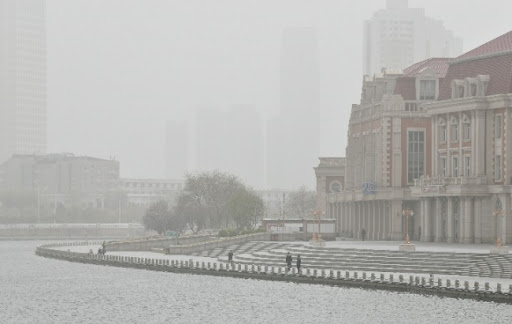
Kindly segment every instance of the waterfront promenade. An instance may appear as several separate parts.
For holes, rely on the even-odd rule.
[[[107,252],[109,255],[147,259],[156,258],[170,262],[191,261],[195,263],[200,262],[226,264],[228,251],[233,250],[235,254],[235,264],[265,267],[285,267],[285,254],[291,251],[295,261],[296,254],[301,254],[303,261],[303,268],[316,269],[319,273],[324,270],[327,274],[331,271],[368,273],[368,277],[373,273],[378,277],[384,275],[387,279],[392,274],[396,280],[401,274],[404,278],[417,277],[432,277],[436,282],[440,279],[444,282],[450,280],[453,286],[457,279],[462,287],[463,282],[468,281],[473,289],[475,282],[480,282],[483,288],[484,283],[489,283],[489,291],[496,291],[499,282],[507,290],[512,283],[512,277],[507,274],[507,278],[492,277],[492,267],[498,267],[499,271],[503,272],[510,262],[503,265],[488,263],[496,258],[507,261],[512,256],[493,256],[489,254],[490,245],[445,244],[439,243],[427,243],[421,242],[416,245],[417,252],[410,254],[398,253],[398,246],[403,242],[377,241],[329,241],[325,248],[312,247],[306,242],[295,241],[291,242],[263,242],[259,241],[218,248],[209,249],[190,255],[165,255],[157,252],[137,251]],[[91,247],[96,253],[98,246],[73,246],[56,248],[58,249],[86,253]],[[475,262],[481,262],[480,267],[491,271],[486,275],[466,270],[476,266]]]

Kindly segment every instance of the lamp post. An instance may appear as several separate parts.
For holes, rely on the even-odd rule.
[[[496,215],[497,227],[497,241],[496,245],[497,247],[501,247],[502,245],[502,243],[500,235],[500,219],[503,214],[503,210],[500,208],[494,212],[495,217]]]
[[[405,244],[410,244],[409,232],[408,219],[410,215],[412,217],[414,214],[413,210],[409,208],[406,208],[406,209],[402,211],[402,213],[406,218],[406,231]]]
[[[314,212],[314,214],[318,219],[318,232],[316,238],[317,241],[321,241],[321,230],[320,228],[322,216],[324,213],[323,211],[319,210],[318,210]],[[313,233],[313,240],[315,240],[315,233]],[[314,222],[315,218],[314,218],[313,223],[314,225]]]

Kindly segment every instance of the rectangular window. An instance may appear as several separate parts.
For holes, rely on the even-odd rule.
[[[466,123],[465,122],[463,131],[464,133],[464,140],[470,140],[471,138],[471,125],[470,123]]]
[[[458,124],[452,124],[451,127],[452,134],[451,135],[451,141],[458,141]]]
[[[458,172],[459,168],[458,163],[458,157],[453,157],[452,160],[452,177],[458,177]]]
[[[415,179],[419,179],[425,172],[425,138],[424,131],[409,131],[408,134],[407,164],[407,175],[408,183],[413,183]]]
[[[440,131],[440,141],[442,142],[446,142],[447,137],[446,130],[446,126],[440,126],[439,133]]]
[[[443,175],[441,176],[446,177],[446,158],[442,157],[440,160],[440,175]]]
[[[495,158],[495,180],[499,182],[500,181],[502,180],[502,166],[501,155],[497,155]]]
[[[501,138],[502,136],[502,115],[496,115],[495,120],[495,126],[496,134],[496,138]]]
[[[467,156],[463,159],[465,159],[465,175],[466,177],[470,177],[471,175],[471,157]]]
[[[435,96],[436,90],[435,88],[436,82],[435,80],[420,80],[420,100],[435,100]]]

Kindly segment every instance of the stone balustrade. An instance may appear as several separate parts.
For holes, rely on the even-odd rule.
[[[460,280],[455,280],[455,287],[452,287],[450,278],[444,281],[440,278],[437,279],[437,285],[434,285],[434,276],[430,276],[427,283],[427,278],[410,276],[409,283],[404,282],[403,275],[399,275],[399,281],[394,281],[394,275],[381,273],[378,278],[375,272],[371,274],[345,271],[345,276],[341,277],[341,271],[336,271],[336,277],[331,269],[328,273],[323,269],[309,269],[297,271],[279,267],[276,273],[274,267],[233,263],[223,264],[199,262],[194,263],[192,259],[188,261],[163,259],[156,259],[77,252],[65,250],[66,247],[96,245],[101,245],[102,241],[94,241],[90,242],[72,242],[49,244],[38,247],[35,252],[39,256],[81,263],[107,265],[121,267],[190,274],[224,276],[239,278],[293,282],[297,283],[322,284],[334,286],[406,292],[427,295],[433,295],[456,298],[461,298],[512,304],[512,284],[506,293],[499,282],[493,292],[489,283],[484,282],[484,290],[480,290],[480,283],[475,281],[471,290],[468,280],[464,282],[464,287],[460,287]]]

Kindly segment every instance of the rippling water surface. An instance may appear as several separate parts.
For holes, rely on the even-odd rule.
[[[512,306],[498,304],[396,293],[299,284],[165,273],[140,270],[80,264],[38,257],[34,253],[35,247],[46,242],[24,241],[0,241],[0,323],[7,323],[328,323],[512,323]]]

